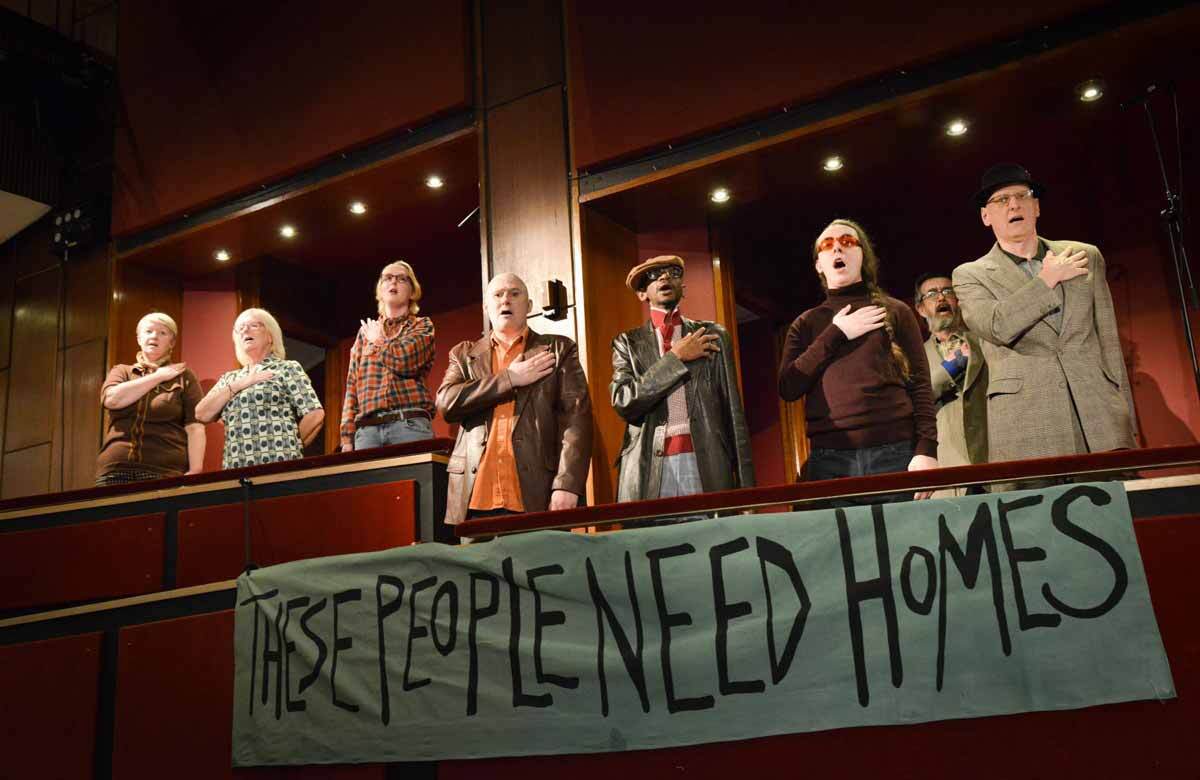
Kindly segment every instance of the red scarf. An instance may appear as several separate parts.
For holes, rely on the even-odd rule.
[[[651,308],[650,312],[652,324],[659,332],[662,338],[663,348],[664,353],[671,349],[674,329],[677,325],[682,325],[683,319],[678,309],[666,312]]]

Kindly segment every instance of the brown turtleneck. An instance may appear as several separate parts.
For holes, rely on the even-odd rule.
[[[779,376],[779,392],[785,400],[805,399],[807,433],[814,448],[855,449],[912,440],[915,454],[937,457],[937,438],[935,412],[924,347],[916,317],[906,304],[885,295],[886,305],[895,322],[896,339],[910,362],[911,378],[907,388],[892,368],[890,341],[883,327],[850,341],[832,321],[835,314],[849,303],[853,311],[872,304],[864,282],[830,291],[824,303],[803,313],[789,326]]]

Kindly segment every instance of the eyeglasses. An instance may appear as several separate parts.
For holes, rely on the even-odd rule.
[[[670,266],[662,266],[645,271],[642,278],[643,287],[665,276],[675,279],[681,279],[684,275],[683,269],[677,266],[672,265]]]
[[[920,295],[919,300],[921,302],[931,301],[939,297],[956,298],[956,293],[953,287],[947,287],[943,288],[933,288]]]
[[[817,244],[817,248],[819,252],[825,252],[830,251],[834,248],[835,244],[839,245],[844,249],[848,249],[860,246],[860,240],[855,236],[851,234],[844,234],[839,236],[827,236],[819,240]]]
[[[1034,192],[1031,189],[1005,195],[995,196],[986,201],[986,206],[1001,205],[1005,206],[1009,205],[1010,201],[1018,205],[1023,203],[1029,199],[1034,197]]]
[[[403,274],[383,274],[381,277],[381,282],[388,283],[393,282],[411,284],[409,277]]]
[[[254,329],[255,331],[263,329],[265,326],[262,322],[254,321],[238,323],[234,328],[234,332],[239,333]]]

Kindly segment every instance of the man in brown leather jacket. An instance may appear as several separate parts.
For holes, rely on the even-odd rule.
[[[678,312],[684,292],[684,261],[676,256],[659,256],[633,267],[625,283],[642,300],[650,303],[651,321],[621,334],[612,342],[614,374],[610,389],[613,407],[627,424],[618,466],[617,501],[672,497],[755,485],[750,443],[734,365],[732,343],[727,331],[718,324],[687,319]]]
[[[578,358],[576,343],[564,336],[539,334],[529,329],[525,320],[533,307],[524,282],[514,274],[500,274],[489,283],[484,302],[493,330],[476,342],[465,341],[452,348],[446,373],[437,394],[437,406],[445,421],[461,425],[448,467],[449,480],[445,523],[456,524],[472,517],[574,508],[584,494],[591,453],[593,427],[587,383]]]

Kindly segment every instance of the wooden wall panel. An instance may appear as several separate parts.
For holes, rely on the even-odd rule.
[[[87,600],[142,594],[159,590],[163,585],[165,513],[152,514],[0,534],[0,610],[54,605]]]
[[[62,260],[51,251],[53,226],[51,213],[47,215],[24,230],[14,238],[14,276],[18,278],[38,273],[59,266]]]
[[[202,3],[166,3],[132,0],[119,6],[119,75],[121,111],[115,146],[114,233],[120,236],[304,168],[335,153],[467,107],[471,103],[468,2],[346,4],[316,0],[297,0],[284,4],[214,0]],[[248,31],[253,33],[254,45],[246,45]]]
[[[94,340],[65,350],[63,385],[67,393],[64,424],[65,464],[62,489],[69,490],[91,487],[94,483],[96,458],[101,440],[101,407],[99,401],[100,388],[107,374],[105,362],[105,344],[103,340]]]
[[[0,733],[0,750],[4,776],[11,778],[89,778],[93,774],[101,659],[101,634],[94,633],[38,642],[0,647],[0,691],[4,692],[6,714]]]
[[[252,559],[261,567],[305,558],[380,550],[414,543],[417,537],[415,483],[408,480],[257,500],[251,506]],[[179,514],[177,585],[183,587],[235,578],[243,571],[243,509],[240,503],[181,510]]]
[[[11,240],[0,247],[0,368],[8,368],[10,361],[12,326],[14,273],[13,262],[13,241]]]
[[[642,303],[624,285],[625,276],[638,259],[637,235],[593,209],[586,209],[581,213],[583,278],[588,316],[587,329],[588,359],[587,372],[596,428],[593,443],[592,495],[588,499],[593,504],[613,502],[615,495],[615,472],[613,465],[620,451],[626,424],[611,407],[609,388],[613,373],[611,341],[620,332],[638,326],[644,320]]]
[[[8,396],[9,370],[0,370],[0,456],[3,452],[3,439],[8,401]]]
[[[12,452],[6,452],[4,456],[2,480],[0,484],[0,499],[5,499],[45,493],[49,491],[49,478],[51,462],[51,445],[48,443]]]
[[[56,377],[55,364],[59,332],[58,322],[61,275],[59,270],[53,269],[17,280],[14,290],[14,306],[10,404],[14,410],[20,410],[20,414],[8,415],[6,423],[5,447],[11,451],[50,441],[53,421],[49,409]]]
[[[96,339],[104,339],[107,333],[107,316],[110,296],[108,291],[109,277],[108,247],[106,245],[93,248],[71,259],[67,266],[66,293],[66,331],[65,346],[69,347]]]
[[[544,297],[540,292],[547,279],[558,278],[573,290],[573,275],[562,91],[556,86],[488,112],[489,169],[486,180],[491,196],[488,215],[491,237],[491,274],[512,271],[521,276],[528,285],[536,310],[540,310]],[[555,323],[538,319],[533,321],[534,330],[575,336],[577,331],[573,309],[565,320]]]
[[[561,83],[564,78],[563,55],[562,0],[533,0],[529,2],[513,3],[495,0],[480,3],[485,40],[484,55],[485,101],[489,109],[550,85]]]
[[[106,360],[110,366],[119,363],[129,364],[135,360],[138,349],[136,338],[136,326],[141,317],[150,312],[161,311],[171,316],[179,324],[183,318],[183,294],[182,283],[179,277],[161,269],[147,269],[128,261],[116,260],[115,284],[113,310],[109,319],[109,346]]]

